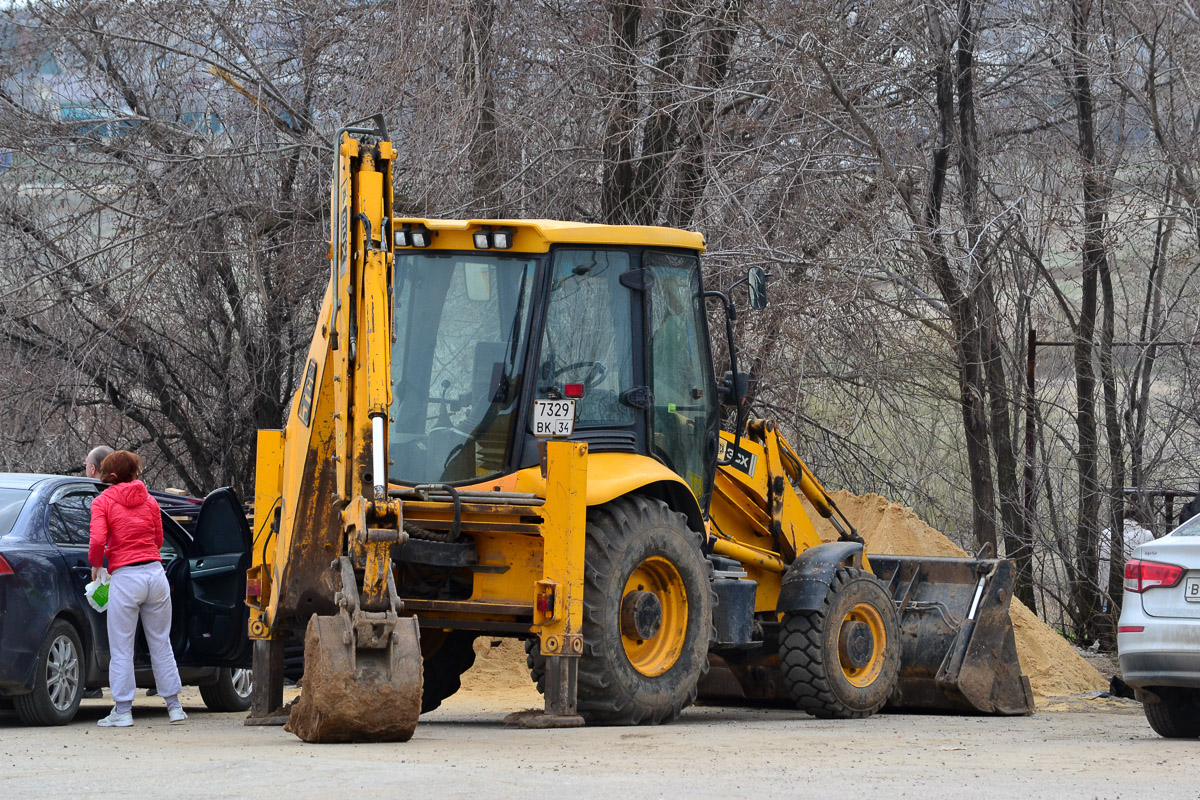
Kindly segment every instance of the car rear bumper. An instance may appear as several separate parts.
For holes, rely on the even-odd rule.
[[[4,598],[0,596],[0,607],[6,613],[0,614],[0,696],[9,696],[29,693],[33,688],[37,655],[41,644],[40,640],[29,636],[24,627],[30,624],[27,616],[22,615],[19,610],[9,613],[9,608],[4,602]],[[6,590],[0,586],[0,595]]]
[[[1148,652],[1120,655],[1120,661],[1124,681],[1131,686],[1139,688],[1158,686],[1168,686],[1200,688],[1200,657],[1196,654],[1185,654],[1169,652]]]
[[[1125,609],[1120,621],[1120,628],[1143,627],[1140,632],[1118,632],[1118,650],[1123,679],[1128,685],[1140,688],[1159,686],[1172,686],[1200,688],[1200,620],[1150,617],[1142,613],[1140,607]]]

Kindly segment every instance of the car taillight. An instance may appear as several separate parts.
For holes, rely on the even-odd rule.
[[[13,570],[6,560],[0,555],[0,575],[14,574]]]
[[[1125,564],[1124,587],[1129,592],[1140,593],[1153,588],[1165,588],[1172,587],[1178,584],[1186,570],[1180,566],[1136,559],[1131,559]]]

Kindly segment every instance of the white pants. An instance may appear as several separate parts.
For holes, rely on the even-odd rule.
[[[112,574],[106,614],[110,655],[109,684],[118,713],[129,711],[136,689],[134,666],[134,647],[137,624],[140,615],[151,658],[157,693],[165,699],[169,707],[179,705],[178,696],[181,683],[170,640],[171,619],[172,615],[170,588],[161,562],[153,562],[148,564],[122,567]]]

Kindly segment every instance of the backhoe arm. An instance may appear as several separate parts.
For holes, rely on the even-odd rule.
[[[401,604],[393,582],[390,548],[405,541],[400,500],[388,497],[387,446],[392,328],[392,146],[378,121],[375,128],[351,127],[338,132],[331,195],[330,280],[310,347],[303,379],[283,431],[260,431],[253,563],[248,580],[247,601],[251,608],[250,635],[256,641],[253,717],[278,714],[282,640],[305,630],[305,679],[302,697],[290,714],[289,729],[307,741],[366,741],[407,740],[415,728],[421,697],[421,659],[415,618],[399,616]]]

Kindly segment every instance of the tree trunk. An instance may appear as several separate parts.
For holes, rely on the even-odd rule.
[[[694,108],[694,115],[687,129],[690,135],[683,141],[680,173],[675,198],[668,213],[668,224],[680,227],[688,227],[692,225],[703,196],[707,180],[706,147],[714,122],[716,90],[725,83],[730,69],[732,49],[737,36],[737,24],[740,18],[743,0],[722,0],[718,5],[704,42],[696,82],[702,93]]]
[[[603,148],[605,174],[602,187],[601,210],[603,221],[609,224],[630,224],[637,220],[630,200],[634,183],[635,129],[637,121],[637,65],[636,48],[642,9],[641,3],[616,0],[608,5],[610,21],[608,54],[612,65],[609,76],[610,107]]]
[[[1076,108],[1079,155],[1082,161],[1083,229],[1082,268],[1082,291],[1074,350],[1078,443],[1079,494],[1074,562],[1071,566],[1072,613],[1077,625],[1076,635],[1083,641],[1092,637],[1099,610],[1099,598],[1094,578],[1098,565],[1099,518],[1102,494],[1098,478],[1098,453],[1093,356],[1097,305],[1097,282],[1105,257],[1103,234],[1104,209],[1094,126],[1094,107],[1087,61],[1091,0],[1072,0],[1071,37],[1073,45],[1071,94]]]
[[[468,160],[471,166],[476,209],[479,216],[504,216],[504,205],[500,193],[503,177],[500,172],[501,161],[498,150],[497,128],[493,77],[495,69],[492,47],[494,0],[472,0],[468,7],[463,29],[463,53],[464,93],[478,111],[478,115],[468,148]]]

